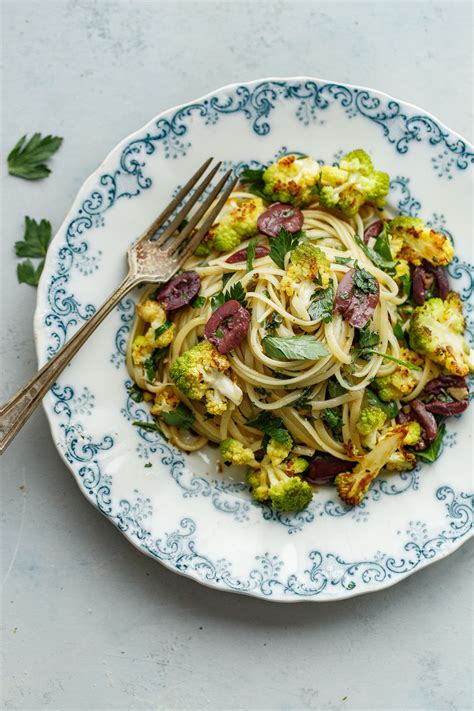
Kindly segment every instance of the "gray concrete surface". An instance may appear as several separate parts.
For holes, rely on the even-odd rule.
[[[464,546],[457,553],[384,592],[340,603],[280,606],[208,590],[173,574],[136,552],[83,498],[52,445],[44,413],[37,413],[1,461],[1,559],[4,585],[1,613],[3,662],[1,700],[4,709],[306,709],[392,709],[471,709],[472,621],[472,546]],[[0,400],[12,393],[35,369],[32,329],[35,289],[16,283],[13,243],[21,236],[24,215],[49,218],[57,228],[82,182],[116,143],[163,109],[232,81],[271,75],[310,74],[375,87],[423,106],[472,140],[472,5],[468,2],[194,2],[3,0],[1,7],[2,35],[2,154]],[[53,176],[33,184],[7,177],[3,158],[22,133],[36,131],[59,133],[66,139],[53,164]]]

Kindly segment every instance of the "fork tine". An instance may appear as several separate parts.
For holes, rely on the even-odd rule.
[[[199,208],[191,217],[188,223],[185,227],[172,241],[167,251],[169,255],[171,255],[176,252],[179,247],[189,236],[193,230],[205,214],[209,207],[219,194],[232,173],[229,169],[212,191],[208,197]]]
[[[159,247],[165,243],[176,231],[187,215],[209,184],[215,175],[221,164],[220,160],[216,165],[201,182],[192,195],[183,206],[169,225],[159,237],[156,241],[153,242],[154,246]]]
[[[229,196],[234,189],[238,182],[238,177],[235,177],[225,190],[216,204],[203,223],[178,257],[180,266],[192,254],[217,217]],[[211,195],[210,197],[203,205],[207,211],[214,198]]]
[[[178,193],[175,197],[152,223],[143,235],[137,240],[135,244],[138,244],[149,240],[166,220],[171,215],[191,189],[204,173],[214,158],[210,156],[193,175]]]

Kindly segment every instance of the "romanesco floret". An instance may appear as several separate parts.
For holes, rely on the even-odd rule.
[[[239,386],[233,381],[229,361],[226,356],[221,354],[207,341],[202,341],[176,359],[170,366],[170,377],[181,392],[190,399],[199,400],[206,398],[205,407],[210,414],[219,415],[227,410],[229,400],[238,406],[242,400],[243,393]]]
[[[372,449],[375,445],[380,431],[383,427],[386,421],[386,414],[382,409],[376,406],[368,406],[361,410],[356,426],[359,432],[362,436],[362,442],[366,448]]]
[[[309,462],[305,458],[301,457],[294,456],[286,460],[285,465],[286,472],[289,476],[293,476],[298,475],[303,473],[307,470],[309,466]]]
[[[151,299],[147,299],[142,303],[138,304],[136,308],[138,316],[151,325],[143,335],[136,336],[132,345],[132,360],[135,365],[142,365],[152,354],[158,348],[166,348],[172,341],[174,336],[175,324],[168,322],[164,308],[158,302]]]
[[[204,243],[201,243],[202,249],[207,250],[206,253],[213,249],[219,252],[226,252],[235,249],[240,243],[244,239],[251,237],[257,233],[257,221],[259,216],[266,210],[262,199],[256,197],[237,201],[233,200],[229,211],[225,213],[221,220],[213,225],[209,230],[209,234]],[[200,256],[196,250],[196,255]]]
[[[416,307],[413,311],[409,326],[409,339],[411,347],[417,352],[427,356],[440,365],[448,372],[460,376],[464,376],[474,369],[474,355],[462,335],[465,325],[460,297],[456,292],[451,291],[444,301],[438,298],[428,299],[423,306]]]
[[[423,259],[437,266],[447,265],[452,259],[454,255],[454,249],[449,239],[445,235],[426,226],[422,219],[406,216],[399,216],[388,223],[387,228],[391,252],[394,259],[403,259],[415,265],[420,265]]]
[[[338,474],[335,480],[336,487],[339,495],[346,504],[353,506],[360,504],[368,490],[370,485],[397,449],[401,447],[408,431],[407,425],[398,425],[390,430],[387,434],[380,438],[375,447],[361,458],[353,470]]]
[[[412,446],[420,440],[421,436],[421,425],[416,421],[410,421],[406,424],[408,428],[407,436],[406,434],[403,444],[405,445]]]
[[[331,277],[330,262],[326,255],[321,249],[310,242],[302,242],[291,253],[287,272],[282,278],[280,284],[281,289],[290,297],[295,297],[301,307],[307,310],[316,291],[320,289],[325,289],[329,285]]]
[[[322,166],[317,188],[320,204],[325,207],[337,209],[347,216],[353,216],[358,212],[362,205],[369,201],[379,207],[383,206],[389,190],[389,174],[375,170],[371,158],[365,151],[358,149],[347,154],[339,163],[339,167],[327,166]]]
[[[227,438],[220,443],[220,454],[224,462],[240,465],[247,464],[255,459],[252,449],[245,447],[239,440],[232,438]]]
[[[180,402],[178,398],[171,387],[168,386],[155,394],[155,398],[153,406],[150,409],[151,414],[156,417],[160,417],[163,412],[168,413],[175,410],[178,406]]]
[[[293,441],[289,433],[285,430],[284,441],[277,440],[270,438],[266,449],[267,454],[273,465],[277,465],[284,461],[288,457],[293,445]],[[283,440],[283,433],[281,439]]]
[[[313,198],[312,191],[318,179],[320,171],[319,164],[311,157],[298,157],[294,155],[288,155],[283,157],[266,169],[263,174],[263,180],[265,184],[264,191],[270,202],[276,202],[289,203],[300,207],[309,204]]]
[[[312,499],[313,492],[311,486],[297,475],[289,476],[282,465],[274,466],[266,457],[260,464],[259,469],[250,469],[247,474],[247,481],[251,489],[252,496],[259,502],[270,502],[272,507],[278,510],[296,511],[305,508]]]
[[[375,378],[373,385],[378,392],[379,398],[386,402],[396,399],[402,398],[410,394],[414,389],[418,382],[416,372],[404,366],[399,364],[392,373],[386,376]],[[424,363],[423,359],[416,353],[408,348],[402,347],[400,350],[400,359],[423,368]]]

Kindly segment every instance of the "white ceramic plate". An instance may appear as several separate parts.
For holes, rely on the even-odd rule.
[[[43,401],[57,447],[86,497],[136,546],[172,570],[220,590],[240,592],[275,601],[334,600],[384,588],[454,551],[471,535],[472,501],[469,496],[471,448],[470,413],[449,421],[444,453],[435,464],[379,478],[360,507],[353,509],[342,504],[331,487],[322,487],[307,510],[294,514],[275,513],[266,506],[254,503],[237,472],[217,473],[213,451],[187,457],[161,440],[158,434],[133,427],[131,421],[148,418],[147,407],[128,398],[124,350],[137,294],[131,294],[96,332]],[[473,277],[470,216],[472,147],[428,113],[376,91],[303,77],[283,79],[269,79],[228,86],[188,104],[166,111],[118,145],[83,185],[67,217],[52,242],[38,292],[35,331],[40,366],[54,354],[125,276],[125,251],[196,168],[210,154],[224,161],[222,169],[260,166],[285,152],[300,151],[331,163],[356,146],[370,151],[376,165],[391,175],[390,205],[406,214],[419,215],[454,239],[457,254],[449,269],[453,287],[462,294],[468,319],[472,316]]]

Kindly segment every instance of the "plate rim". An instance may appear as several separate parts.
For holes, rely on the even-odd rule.
[[[385,590],[401,582],[421,570],[449,556],[474,537],[473,530],[457,539],[448,547],[433,558],[425,559],[418,565],[398,576],[389,578],[377,583],[376,587],[368,586],[354,590],[338,590],[337,594],[328,598],[317,596],[302,596],[282,597],[263,594],[259,589],[246,591],[232,588],[215,581],[209,581],[180,569],[171,562],[156,556],[141,545],[139,541],[126,531],[122,531],[115,520],[99,507],[94,499],[89,498],[71,463],[67,460],[53,430],[53,409],[47,408],[46,395],[42,401],[42,408],[45,413],[54,446],[73,478],[84,498],[116,528],[136,550],[164,566],[173,573],[189,579],[200,585],[220,592],[231,593],[276,603],[335,602]],[[383,91],[366,86],[306,75],[275,76],[232,82],[221,86],[193,99],[167,108],[155,115],[136,130],[129,134],[111,148],[104,158],[90,174],[82,182],[51,242],[50,247],[58,240],[74,215],[74,208],[80,197],[95,180],[102,169],[115,154],[119,154],[120,150],[158,120],[196,103],[201,103],[209,98],[240,86],[251,87],[268,82],[303,82],[312,81],[323,85],[334,84],[356,90],[369,92],[374,95],[399,104],[432,119],[440,127],[465,144],[466,148],[474,149],[474,144],[430,112],[417,105],[394,96]],[[53,259],[53,250],[49,249],[46,257],[45,264],[38,286],[36,303],[33,318],[33,333],[37,364],[39,369],[47,360],[40,351],[41,311],[38,297],[45,285],[50,264]]]

